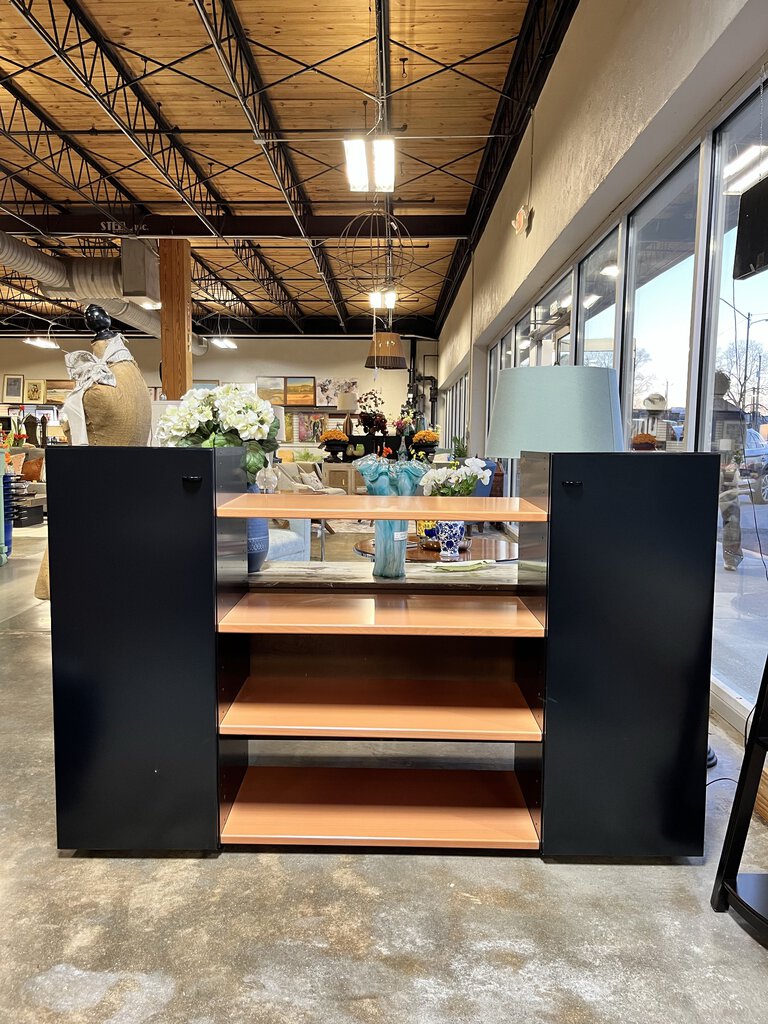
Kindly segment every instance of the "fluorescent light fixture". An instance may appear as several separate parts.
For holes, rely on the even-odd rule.
[[[384,306],[388,309],[394,309],[397,299],[397,291],[391,288],[383,291],[383,296]]]
[[[765,148],[755,144],[750,146],[740,154],[723,167],[723,174],[725,178],[731,177],[757,161]]]
[[[728,183],[726,187],[726,194],[732,194],[741,195],[755,184],[768,173],[768,156],[741,176]]]
[[[375,189],[380,192],[389,193],[394,192],[395,184],[395,146],[394,139],[390,137],[373,137],[373,160]]]
[[[356,138],[344,140],[346,163],[346,173],[350,190],[357,193],[365,193],[373,191],[388,193],[395,192],[395,145],[393,137],[375,136],[371,138]]]
[[[600,299],[600,295],[592,293],[586,296],[582,303],[583,307],[588,310],[597,303]]]
[[[611,263],[601,268],[600,273],[602,275],[613,278],[617,278],[620,272],[617,264]]]
[[[344,140],[344,145],[346,160],[346,172],[350,190],[354,192],[369,192],[369,179],[365,139],[360,138]]]
[[[142,307],[147,310],[157,310],[161,309],[162,303],[158,301],[147,300],[140,303]]]
[[[58,350],[60,347],[56,341],[46,337],[28,337],[22,340],[25,344],[42,349],[53,349]]]
[[[237,349],[237,344],[231,339],[224,337],[212,337],[210,340],[213,345],[221,349]]]
[[[379,289],[368,293],[369,304],[374,309],[382,308],[384,304],[383,294]]]

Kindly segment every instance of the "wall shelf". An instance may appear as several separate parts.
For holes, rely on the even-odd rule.
[[[219,731],[223,735],[246,736],[435,739],[451,740],[541,742],[541,730],[518,686],[512,681],[478,679],[468,686],[465,680],[356,678],[324,679],[250,676],[221,720]]]
[[[539,839],[514,772],[495,771],[410,770],[365,768],[263,768],[248,768],[223,828],[220,841],[226,844],[357,845],[484,848],[539,850]]]
[[[535,614],[522,598],[502,595],[451,594],[439,591],[412,594],[392,592],[330,595],[321,593],[294,593],[286,591],[248,593],[220,619],[219,633],[266,634],[281,633],[368,634],[493,637],[545,637],[544,609]]]
[[[260,517],[369,520],[415,519],[478,522],[547,522],[548,512],[543,508],[521,498],[431,497],[394,497],[363,495],[329,495],[300,493],[251,494],[247,492],[218,505],[217,516],[221,518],[245,518]]]

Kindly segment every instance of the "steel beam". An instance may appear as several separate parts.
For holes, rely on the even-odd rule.
[[[160,175],[163,181],[182,201],[210,234],[220,237],[212,217],[231,212],[226,201],[206,179],[205,174],[179,139],[170,133],[172,127],[153,100],[147,95],[115,48],[106,41],[97,26],[75,0],[64,0],[56,7],[47,0],[9,0],[12,5],[126,137]],[[275,276],[269,297],[300,330],[295,300],[286,292],[280,280]],[[56,18],[60,7],[68,9],[67,17]],[[261,270],[268,274],[268,264],[264,263]]]
[[[499,101],[467,210],[470,227],[467,237],[457,243],[437,304],[435,318],[438,333],[442,327],[471,261],[471,255],[483,232],[518,148],[531,112],[537,101],[579,0],[530,0],[527,8],[503,87],[503,95]]]
[[[326,287],[332,304],[342,326],[348,314],[341,292],[321,242],[314,238],[308,229],[308,219],[311,214],[311,205],[286,147],[281,143],[278,125],[246,35],[232,0],[193,0],[210,39],[237,99],[254,133],[254,141],[259,144],[300,233],[308,245],[318,272]]]
[[[37,230],[52,236],[115,237],[122,235],[155,238],[181,236],[195,238],[209,238],[208,232],[201,230],[200,221],[194,216],[169,214],[141,214],[137,209],[127,219],[127,227],[98,213],[73,209],[68,213],[59,215],[35,213],[23,217],[30,227],[26,228],[8,215],[0,217],[0,229],[16,235],[27,235]],[[302,237],[294,219],[286,215],[242,215],[224,215],[216,220],[218,237],[225,240],[254,239],[267,243],[269,239],[298,239]],[[467,237],[471,226],[466,215],[414,214],[399,216],[412,238],[459,240]],[[349,222],[348,217],[333,215],[313,215],[308,221],[313,239],[338,239]]]

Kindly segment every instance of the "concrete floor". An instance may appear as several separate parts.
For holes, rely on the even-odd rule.
[[[710,786],[706,858],[677,864],[561,864],[525,857],[313,852],[226,853],[218,857],[59,857],[54,846],[48,611],[30,596],[43,539],[32,531],[21,531],[11,563],[0,569],[0,657],[3,714],[0,718],[0,1020],[21,1024],[408,1024],[499,1024],[517,1020],[530,1024],[763,1024],[768,1018],[768,953],[728,915],[714,915],[707,902],[734,786],[726,781]],[[710,777],[736,776],[741,753],[731,737],[714,724],[711,738],[722,760]],[[768,871],[768,829],[754,825],[744,867]],[[83,619],[98,629],[98,613],[83,594]]]

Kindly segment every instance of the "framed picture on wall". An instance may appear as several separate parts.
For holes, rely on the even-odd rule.
[[[192,388],[196,390],[211,390],[219,386],[220,382],[219,380],[193,380]]]
[[[38,380],[26,379],[24,389],[24,400],[25,404],[44,404],[46,400],[46,384],[45,380]]]
[[[24,375],[5,374],[3,378],[3,403],[18,404],[23,403],[24,399]]]
[[[284,377],[278,376],[266,376],[264,377],[257,377],[256,384],[256,389],[258,396],[274,405],[282,406],[286,404],[286,381]]]
[[[70,393],[74,388],[74,381],[68,380],[48,380],[45,382],[46,396],[46,401],[52,404],[61,405],[66,400]]]
[[[317,443],[326,426],[327,421],[326,416],[322,413],[298,413],[298,438],[294,438],[300,442],[312,442]]]
[[[330,377],[316,379],[316,406],[321,407],[329,406],[334,408],[338,403],[339,395],[346,392],[359,392],[359,382],[357,378],[339,378]]]
[[[286,378],[286,405],[292,406],[315,407],[315,380],[314,376],[310,377],[298,376],[290,376]]]

